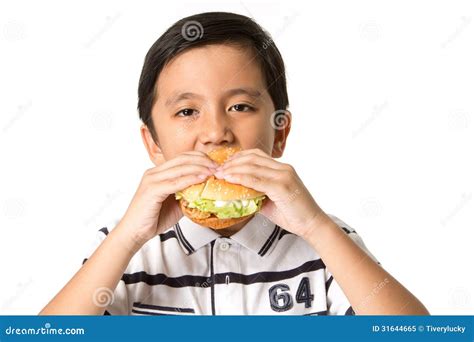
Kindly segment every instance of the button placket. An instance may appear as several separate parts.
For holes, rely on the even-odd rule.
[[[215,284],[216,312],[219,314],[235,314],[242,311],[242,308],[237,308],[240,306],[242,295],[240,287],[231,282],[231,273],[234,272],[240,273],[239,260],[239,244],[226,237],[221,237],[216,240],[215,248],[215,273],[219,275],[219,282]],[[223,305],[219,305],[220,302]]]

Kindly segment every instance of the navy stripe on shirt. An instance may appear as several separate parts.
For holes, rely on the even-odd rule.
[[[279,281],[292,278],[304,273],[324,269],[325,265],[321,259],[315,259],[307,262],[293,269],[282,271],[277,271],[259,272],[247,275],[239,273],[231,272],[220,273],[214,274],[214,279],[213,284],[239,283],[246,285],[257,283],[262,283]],[[142,271],[140,272],[123,274],[122,279],[125,284],[133,284],[142,282],[152,286],[155,285],[164,285],[177,288],[186,287],[202,287],[202,284],[208,284],[208,277],[203,276],[187,275],[176,277],[170,277],[161,273],[152,275]],[[225,280],[228,276],[228,281]]]

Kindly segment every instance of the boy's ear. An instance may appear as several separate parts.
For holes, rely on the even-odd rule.
[[[292,116],[290,111],[286,110],[281,110],[279,111],[275,112],[271,119],[272,121],[272,127],[274,128],[275,134],[272,152],[272,158],[280,158],[283,154],[286,144],[287,138],[291,129],[291,124]],[[276,112],[278,115],[275,115]]]
[[[143,123],[140,128],[141,135],[143,143],[146,149],[150,159],[153,163],[156,166],[164,162],[163,154],[158,142],[155,142],[151,133],[148,127]]]

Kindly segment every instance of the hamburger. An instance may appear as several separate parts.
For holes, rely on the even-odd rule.
[[[211,176],[201,183],[195,184],[176,193],[175,197],[178,201],[183,214],[197,224],[214,229],[222,229],[236,224],[245,220],[259,211],[265,198],[265,194],[244,186],[227,182],[227,181]],[[208,156],[218,164],[221,165],[232,155],[242,149],[234,147],[224,147],[209,152]]]

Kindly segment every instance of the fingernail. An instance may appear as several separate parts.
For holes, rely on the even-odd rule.
[[[200,174],[198,177],[201,179],[204,179],[208,177],[209,175],[204,174]]]

